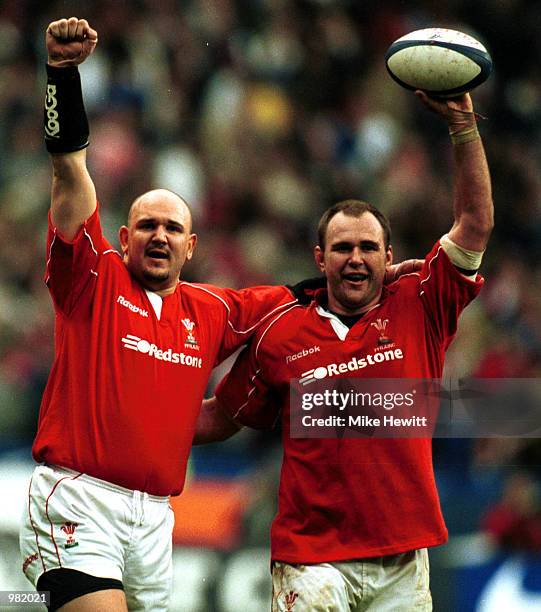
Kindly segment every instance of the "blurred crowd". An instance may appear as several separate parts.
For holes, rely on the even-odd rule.
[[[194,260],[185,268],[186,279],[232,287],[296,281],[315,273],[311,255],[317,219],[332,202],[351,197],[371,201],[391,217],[395,259],[422,257],[452,223],[451,147],[444,124],[389,78],[382,58],[389,44],[403,34],[423,27],[440,26],[466,31],[481,40],[491,52],[495,67],[492,77],[473,94],[493,178],[497,224],[481,269],[487,280],[480,298],[467,309],[448,359],[448,369],[458,376],[539,378],[541,373],[541,97],[541,3],[531,0],[422,1],[360,0],[150,0],[78,1],[0,0],[0,452],[29,447],[35,430],[41,394],[53,353],[53,309],[43,282],[45,234],[50,183],[50,163],[43,144],[42,110],[45,76],[44,32],[48,22],[59,17],[84,16],[99,33],[98,49],[80,69],[92,136],[87,161],[98,192],[107,235],[113,243],[134,197],[152,187],[165,187],[180,193],[191,203],[200,240]],[[531,518],[539,530],[540,449],[537,439],[514,440],[434,441],[440,488],[452,524],[468,530],[459,500],[469,494],[479,505],[467,520],[484,525],[501,542],[511,542],[507,506]],[[195,472],[245,459],[243,467],[273,448],[271,436],[262,445],[243,435],[239,441],[195,453]]]

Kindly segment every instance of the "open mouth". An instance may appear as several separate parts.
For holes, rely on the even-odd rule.
[[[150,249],[146,252],[146,256],[153,259],[169,259],[169,255],[167,251],[162,250],[158,249]]]
[[[365,273],[350,273],[346,274],[343,274],[343,279],[353,283],[359,283],[369,279],[369,275]]]

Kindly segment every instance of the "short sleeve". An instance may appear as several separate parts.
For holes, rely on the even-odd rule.
[[[469,279],[460,273],[452,263],[438,241],[426,258],[424,266],[421,272],[420,289],[420,296],[430,321],[439,340],[447,344],[456,332],[459,316],[464,309],[478,294],[484,283],[484,279],[478,274],[475,279]]]
[[[47,258],[45,280],[53,299],[56,309],[61,311],[64,315],[69,315],[80,298],[87,291],[91,291],[97,274],[96,270],[100,256],[108,250],[113,250],[111,246],[105,239],[102,232],[98,209],[98,206],[92,216],[83,224],[73,240],[69,241],[65,240],[53,225],[49,214],[49,221],[47,243]]]
[[[259,286],[240,290],[224,289],[221,294],[227,306],[227,321],[222,343],[216,364],[221,362],[243,345],[247,343],[261,324],[278,312],[297,301],[285,286]]]

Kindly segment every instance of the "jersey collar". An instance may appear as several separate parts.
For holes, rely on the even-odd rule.
[[[325,291],[325,301],[318,299],[318,296],[316,295],[316,305],[315,309],[319,316],[323,318],[329,319],[331,325],[337,336],[341,341],[345,340],[350,329],[347,325],[346,325],[334,314],[328,311],[326,307],[326,289]],[[381,300],[363,314],[366,315],[376,308],[378,308],[381,304]]]
[[[322,306],[318,304],[316,307],[316,311],[321,317],[329,319],[332,327],[338,337],[342,341],[344,341],[350,329],[332,313],[331,313]]]

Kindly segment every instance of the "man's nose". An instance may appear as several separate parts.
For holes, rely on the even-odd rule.
[[[350,263],[356,265],[360,265],[364,262],[362,250],[358,247],[354,247],[351,252],[349,260]]]
[[[160,225],[158,225],[154,231],[153,240],[158,242],[163,243],[167,242],[167,236],[166,231],[164,226]]]

